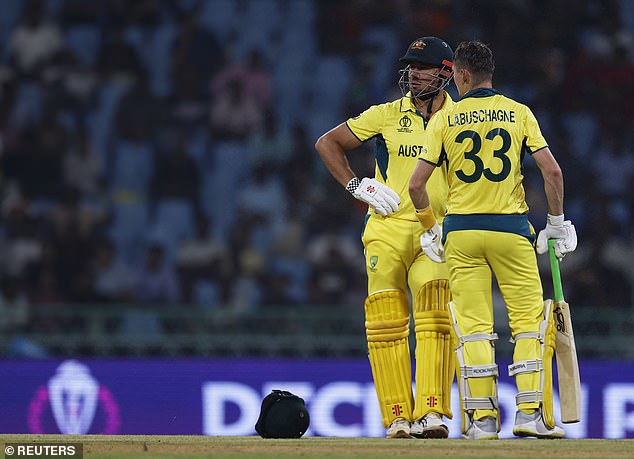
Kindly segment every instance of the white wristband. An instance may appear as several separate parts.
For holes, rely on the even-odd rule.
[[[563,214],[555,216],[548,214],[547,219],[548,223],[553,226],[560,226],[564,224],[564,216]]]

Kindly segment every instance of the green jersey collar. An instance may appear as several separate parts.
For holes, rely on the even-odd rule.
[[[481,98],[484,97],[488,97],[501,94],[495,89],[493,88],[476,88],[466,93],[462,96],[461,100],[471,97]]]
[[[407,111],[418,112],[411,98],[411,92],[408,92],[405,96],[401,98],[401,104],[400,111],[403,112]],[[439,108],[441,109],[445,108],[449,102],[447,99],[451,99],[451,96],[444,90],[441,91],[445,96],[442,106]]]

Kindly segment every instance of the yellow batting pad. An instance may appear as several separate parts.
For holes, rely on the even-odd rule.
[[[544,419],[546,426],[551,429],[555,427],[553,400],[552,362],[556,344],[556,326],[554,318],[552,301],[547,299],[544,303],[544,311],[547,321],[547,326],[544,341],[544,353],[542,358],[543,372],[543,383],[542,387],[543,395],[542,407],[543,411]]]
[[[542,359],[542,368],[546,362],[542,358],[541,342],[536,338],[528,338],[526,339],[519,339],[515,342],[513,358],[514,363],[524,361],[533,361],[536,359]],[[533,391],[538,392],[542,391],[541,379],[543,376],[543,371],[532,372],[515,375],[516,384],[519,391]],[[526,412],[538,409],[541,402],[538,400],[534,401],[519,403],[518,408]]]
[[[453,350],[450,320],[447,306],[451,298],[447,280],[433,280],[423,285],[414,300],[414,313],[416,337],[416,387],[414,419],[418,420],[430,412],[435,412],[452,418],[450,397],[455,368],[455,358]]]
[[[552,366],[556,340],[556,329],[551,300],[545,300],[544,305],[544,319],[540,324],[540,333],[527,332],[515,335],[515,346],[513,358],[514,363],[509,368],[509,375],[514,369],[518,394],[526,394],[517,404],[519,409],[526,412],[541,408],[546,426],[551,429],[555,426],[553,403],[553,393]],[[524,371],[517,371],[517,369],[524,367]],[[541,361],[541,369],[536,363]]]
[[[409,305],[408,298],[403,292],[396,290],[391,290],[372,294],[366,300],[365,305],[366,323],[369,357],[378,399],[382,415],[383,426],[387,427],[397,418],[403,418],[411,421],[413,402],[411,378],[411,363],[408,340],[409,332]]]

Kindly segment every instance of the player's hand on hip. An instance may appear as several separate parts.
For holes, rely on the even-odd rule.
[[[444,249],[442,243],[442,230],[440,226],[437,222],[433,227],[423,233],[420,237],[421,248],[428,258],[437,263],[441,263],[445,262]]]
[[[356,198],[370,205],[378,214],[384,216],[390,214],[399,210],[400,198],[396,192],[384,184],[372,178],[364,178],[360,181],[355,176],[348,184],[346,188]]]
[[[570,220],[565,220],[563,215],[556,216],[548,215],[547,219],[547,223],[545,227],[538,235],[536,248],[538,253],[542,254],[548,251],[548,240],[553,239],[556,241],[554,249],[556,257],[561,260],[566,254],[574,251],[577,246],[577,236],[575,227]]]

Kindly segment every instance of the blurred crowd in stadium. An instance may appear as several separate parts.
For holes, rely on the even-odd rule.
[[[563,264],[567,299],[577,307],[608,308],[631,307],[634,281],[634,116],[634,3],[627,0],[490,1],[276,0],[12,0],[2,3],[0,18],[0,196],[0,328],[24,327],[39,307],[65,307],[78,303],[185,304],[247,312],[270,305],[295,307],[305,304],[361,308],[366,288],[359,236],[365,209],[327,175],[312,146],[319,134],[370,105],[398,97],[398,59],[412,39],[424,35],[437,35],[455,47],[461,40],[478,38],[489,44],[497,57],[495,88],[532,107],[567,178],[565,212],[578,228],[579,247]],[[529,159],[526,163],[528,201],[534,227],[542,228],[546,213],[539,175]],[[374,173],[371,145],[350,156],[358,172]]]

